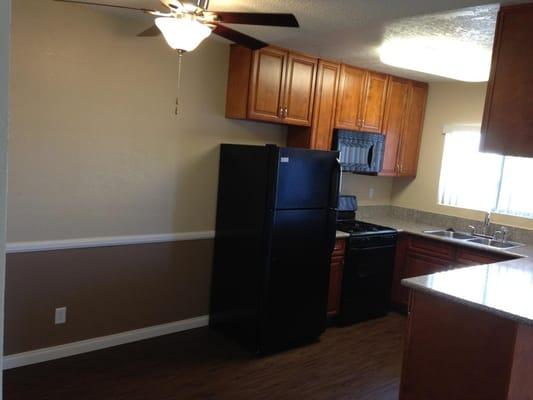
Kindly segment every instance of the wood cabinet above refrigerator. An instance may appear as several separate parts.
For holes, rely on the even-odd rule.
[[[305,126],[311,126],[318,59],[274,47],[269,47],[255,51],[236,45],[231,46],[226,109],[226,117]]]

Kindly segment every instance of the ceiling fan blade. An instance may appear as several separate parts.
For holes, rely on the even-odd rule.
[[[126,6],[117,5],[101,3],[89,2],[73,0],[55,0],[53,1],[68,3],[79,4],[84,5],[101,6],[115,8],[125,9],[139,11],[147,13],[154,12],[158,12],[155,10],[142,8],[138,8]]]
[[[162,33],[156,25],[154,25],[142,32],[137,35],[139,37],[153,37],[158,36]]]
[[[209,11],[215,13],[218,17],[220,22],[224,23],[258,25],[272,26],[289,27],[299,27],[299,24],[296,18],[293,14],[269,13],[259,13],[237,12]]]
[[[262,48],[268,46],[268,44],[245,34],[227,27],[223,25],[217,23],[215,28],[212,32],[224,38],[234,42],[245,47],[249,48],[253,50],[257,50]]]

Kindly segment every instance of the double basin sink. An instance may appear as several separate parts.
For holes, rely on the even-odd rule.
[[[495,240],[492,238],[473,235],[461,232],[457,232],[450,230],[432,230],[428,231],[424,231],[424,233],[440,237],[455,239],[461,241],[466,241],[471,243],[475,243],[483,245],[494,248],[503,249],[511,249],[519,247],[524,246],[523,244],[509,241],[503,241]]]

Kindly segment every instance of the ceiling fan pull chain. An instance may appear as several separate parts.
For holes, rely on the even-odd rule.
[[[181,81],[182,63],[182,59],[184,51],[182,50],[177,50],[178,56],[178,62],[177,83],[177,93],[176,100],[175,115],[179,115],[181,88]]]

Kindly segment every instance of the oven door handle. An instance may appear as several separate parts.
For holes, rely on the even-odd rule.
[[[351,252],[358,253],[365,251],[371,251],[388,249],[392,249],[396,248],[396,244],[391,244],[389,245],[376,246],[368,247],[350,247],[347,249]]]

